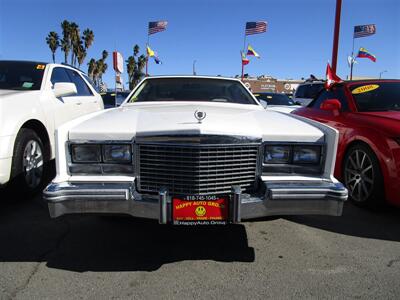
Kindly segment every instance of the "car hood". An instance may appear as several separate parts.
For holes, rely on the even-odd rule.
[[[23,94],[35,92],[36,91],[14,90],[8,90],[0,89],[0,99],[2,99],[6,98]]]
[[[360,112],[359,114],[366,116],[377,118],[379,118],[389,120],[400,121],[400,111],[380,111],[378,112]]]
[[[303,106],[297,105],[290,106],[282,105],[268,105],[267,109],[269,109],[275,111],[286,113],[291,113],[292,111],[302,107]]]
[[[217,135],[244,136],[261,139],[265,141],[294,141],[313,142],[323,140],[323,133],[317,128],[302,121],[282,113],[267,110],[257,105],[246,105],[221,103],[187,102],[153,102],[149,103],[142,103],[126,104],[121,107],[108,110],[80,123],[69,130],[69,139],[74,140],[128,140],[142,137],[166,135],[200,135],[204,134]],[[207,113],[205,118],[200,124],[194,116],[195,110]]]

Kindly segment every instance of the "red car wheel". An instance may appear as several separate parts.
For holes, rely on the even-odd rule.
[[[362,144],[358,144],[351,147],[346,153],[344,161],[344,184],[348,189],[350,198],[356,205],[374,207],[379,206],[384,203],[384,196],[383,179],[378,160],[374,152],[367,146]]]

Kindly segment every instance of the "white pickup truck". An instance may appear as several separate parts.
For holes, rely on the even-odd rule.
[[[86,114],[104,109],[101,97],[91,85],[89,80],[84,73],[74,68],[65,65],[26,61],[0,61],[0,186],[10,183],[16,186],[19,191],[30,193],[38,192],[45,182],[45,178],[47,162],[55,157],[54,144],[54,133],[56,128],[65,122]]]

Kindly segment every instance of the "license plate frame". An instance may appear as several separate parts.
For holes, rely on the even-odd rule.
[[[189,195],[187,196],[176,196],[172,197],[172,223],[175,225],[224,225],[228,224],[229,213],[230,195]]]

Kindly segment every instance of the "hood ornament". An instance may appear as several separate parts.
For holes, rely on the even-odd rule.
[[[206,112],[204,112],[196,110],[194,113],[195,118],[197,119],[199,124],[203,123],[202,122],[202,120],[204,120],[206,116]]]

